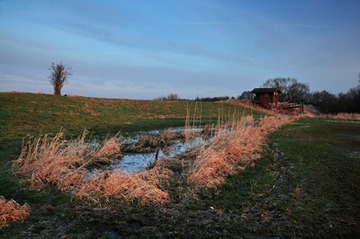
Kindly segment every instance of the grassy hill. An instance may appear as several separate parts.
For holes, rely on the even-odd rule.
[[[180,101],[160,101],[142,100],[108,99],[81,97],[56,97],[52,95],[25,93],[0,93],[0,137],[10,139],[22,137],[28,134],[35,135],[39,133],[51,133],[56,132],[62,127],[69,133],[77,134],[84,129],[101,133],[117,131],[126,131],[126,132],[160,127],[183,126],[188,112],[189,112],[191,117],[195,116],[204,120],[216,120],[220,116],[232,116],[233,113],[244,114],[249,114],[250,110],[245,108],[232,106],[225,103],[196,102]]]

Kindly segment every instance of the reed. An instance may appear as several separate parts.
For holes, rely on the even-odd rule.
[[[190,107],[189,103],[187,104],[187,108],[185,122],[185,127],[183,135],[186,143],[191,141],[193,138],[197,136],[197,134],[193,129],[201,126],[202,124],[202,103],[197,101],[195,101],[194,106],[194,108]]]
[[[22,151],[18,159],[14,161],[13,168],[15,172],[30,179],[30,185],[35,188],[42,188],[51,183],[56,184],[60,190],[66,190],[71,187],[85,175],[86,171],[83,166],[86,162],[83,156],[86,155],[86,147],[81,143],[85,134],[85,132],[76,142],[67,142],[64,138],[64,131],[61,130],[52,138],[47,135],[41,136],[33,140],[29,139],[28,143],[23,143]]]

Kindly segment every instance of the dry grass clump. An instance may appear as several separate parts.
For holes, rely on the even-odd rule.
[[[83,144],[85,133],[75,142],[67,142],[64,138],[64,132],[61,130],[52,138],[47,135],[41,136],[23,145],[21,153],[18,159],[14,161],[13,166],[16,173],[30,178],[30,183],[32,187],[38,188],[42,188],[51,183],[57,185],[60,190],[66,190],[73,187],[76,184],[83,178],[86,173],[85,167],[86,163],[84,156],[86,153],[86,146]]]
[[[6,227],[8,227],[10,222],[22,221],[30,215],[30,208],[28,204],[24,204],[23,206],[19,205],[16,201],[12,200],[7,201],[4,197],[0,196],[0,230]]]
[[[96,173],[93,177],[86,179],[76,193],[76,197],[93,201],[94,203],[99,203],[101,198],[107,201],[110,199],[118,199],[122,201],[128,201],[139,200],[143,204],[153,204],[151,203],[161,204],[165,202],[170,198],[169,194],[163,191],[153,184],[141,177],[141,175],[135,174],[128,174],[119,170],[113,171],[104,171]]]
[[[155,166],[150,169],[146,170],[139,173],[140,178],[141,178],[150,184],[155,186],[159,188],[169,185],[169,180],[170,182],[172,175],[173,177],[173,171],[168,168],[165,164],[165,160],[160,160],[155,163]]]
[[[94,173],[93,177],[87,177],[88,172],[87,167],[96,163],[103,163],[120,154],[120,144],[115,137],[109,139],[105,141],[97,147],[95,147],[85,143],[86,131],[76,140],[68,141],[64,139],[64,132],[60,131],[57,135],[52,138],[47,135],[42,136],[23,145],[22,151],[18,159],[14,161],[13,166],[15,172],[28,178],[32,187],[38,188],[42,188],[49,184],[54,184],[61,190],[73,192],[76,197],[90,199],[95,202],[100,202],[100,198],[111,199],[131,200],[136,199],[145,204],[152,203],[162,203],[169,199],[169,195],[157,187],[172,174],[170,171],[160,167],[155,167],[147,172],[140,174],[127,174],[121,171],[106,171]]]
[[[89,154],[88,158],[89,158],[99,163],[110,163],[115,159],[119,158],[121,155],[121,145],[118,140],[116,135],[104,141],[99,147]]]
[[[335,115],[327,115],[324,117],[328,118],[342,120],[360,120],[360,114],[358,113],[339,113]]]
[[[182,137],[181,134],[171,130],[171,128],[166,129],[159,134],[161,135],[142,134],[140,137],[138,145],[140,147],[148,147],[152,148],[163,147],[169,146],[172,142],[172,141],[181,137]]]
[[[284,116],[266,117],[257,124],[251,116],[247,116],[231,123],[226,123],[218,126],[214,141],[209,146],[203,147],[196,159],[188,177],[188,182],[197,186],[204,187],[213,187],[222,184],[228,176],[238,172],[244,169],[256,159],[260,157],[262,146],[268,133],[291,121],[292,119]]]
[[[168,185],[173,172],[160,164],[163,161],[159,161],[152,169],[136,174],[129,174],[120,170],[106,171],[101,171],[95,172],[93,176],[90,178],[85,179],[80,188],[76,193],[76,197],[98,203],[103,199],[107,201],[110,199],[118,199],[124,201],[129,201],[138,200],[142,204],[162,204],[170,199],[170,195],[162,190],[163,185]]]
[[[64,131],[60,130],[52,139],[49,135],[42,136],[23,144],[22,150],[18,159],[14,161],[13,168],[18,174],[29,177],[31,186],[35,188],[42,188],[49,184],[55,184],[61,190],[73,190],[77,185],[81,183],[87,172],[87,167],[97,163],[109,163],[117,157],[120,153],[120,143],[113,137],[105,141],[97,147],[93,147],[85,143],[87,133],[85,130],[80,137],[74,140],[68,141],[64,139]]]

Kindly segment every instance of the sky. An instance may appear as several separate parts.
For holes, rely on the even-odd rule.
[[[73,73],[62,90],[63,94],[110,98],[151,99],[176,93],[180,98],[192,99],[197,97],[236,96],[260,86],[268,79],[282,77],[296,78],[299,82],[308,84],[311,92],[326,90],[335,94],[347,91],[358,84],[358,74],[360,70],[360,0],[190,0],[4,0],[0,0],[0,92],[15,91],[53,94],[53,89],[49,81],[51,63],[62,63],[72,68]]]

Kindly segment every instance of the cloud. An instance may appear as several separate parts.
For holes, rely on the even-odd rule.
[[[253,28],[307,28],[324,29],[328,29],[332,28],[331,26],[317,25],[296,24],[288,24],[284,23],[282,24],[278,23],[270,24],[256,24],[252,23],[236,22],[213,21],[196,21],[186,22],[187,21],[179,23],[177,24],[196,25],[211,25],[218,26],[216,25],[223,26],[227,26]]]
[[[146,97],[153,98],[171,93],[177,93],[181,96],[190,98],[194,95],[237,95],[237,91],[247,90],[260,85],[268,78],[279,76],[294,76],[303,81],[319,85],[322,81],[324,85],[338,89],[336,79],[351,78],[354,71],[359,70],[360,54],[359,32],[350,18],[340,15],[336,19],[328,15],[328,8],[313,8],[321,3],[299,3],[295,2],[260,4],[255,2],[198,0],[190,1],[174,1],[170,0],[153,2],[145,1],[30,1],[1,1],[0,28],[0,70],[6,79],[6,87],[10,87],[13,81],[14,89],[33,89],[31,84],[39,84],[47,90],[48,85],[35,79],[47,79],[47,67],[53,62],[62,61],[74,69],[74,74],[65,89],[74,94],[94,95],[107,94],[128,96],[132,98]],[[32,83],[26,84],[26,79]],[[339,8],[344,9],[343,3]]]

